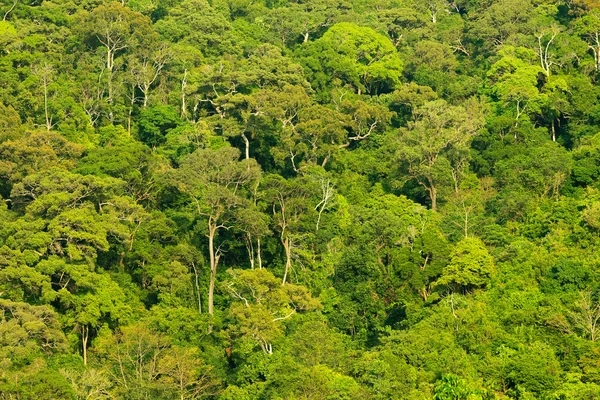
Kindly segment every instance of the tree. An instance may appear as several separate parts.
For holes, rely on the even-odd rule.
[[[166,137],[169,132],[182,124],[178,114],[174,108],[169,106],[155,106],[143,110],[140,115],[138,136],[140,140],[149,146],[154,149],[167,141]]]
[[[437,280],[436,285],[446,285],[450,287],[455,291],[461,289],[465,291],[486,286],[489,282],[495,269],[493,257],[489,253],[481,240],[475,237],[468,237],[461,240],[452,251],[450,263],[444,269],[440,278]]]
[[[472,139],[482,127],[482,117],[476,103],[472,102],[467,106],[448,106],[444,100],[436,100],[425,104],[413,112],[413,121],[409,122],[408,127],[401,130],[401,134],[397,140],[397,154],[399,159],[407,164],[407,169],[410,176],[418,181],[428,192],[432,209],[437,210],[437,204],[439,183],[452,177],[452,161],[456,162],[454,167],[461,169],[465,167],[464,159],[468,159],[468,149]],[[451,157],[453,152],[460,156],[453,161]]]
[[[4,181],[10,185],[9,188],[14,184],[21,181],[25,176],[57,167],[73,168],[77,159],[84,153],[84,146],[69,141],[62,135],[51,132],[49,133],[37,131],[33,131],[18,139],[5,142],[0,144],[0,175]]]
[[[373,95],[389,92],[399,86],[403,64],[390,40],[369,28],[365,28],[349,23],[338,23],[330,28],[323,37],[299,48],[298,54],[309,72],[307,77],[315,89],[321,93],[325,93],[337,86],[348,85],[358,94],[365,93]]]
[[[101,79],[106,69],[107,81],[107,100],[110,105],[114,101],[113,75],[115,71],[115,58],[127,49],[145,43],[151,42],[156,36],[148,18],[137,12],[117,2],[106,5],[101,5],[85,16],[82,22],[83,35],[90,45],[103,47],[105,52],[105,64],[100,74]]]
[[[131,74],[134,82],[137,87],[143,94],[142,104],[145,109],[148,105],[150,89],[157,81],[162,71],[173,58],[172,51],[166,44],[158,44],[152,44],[150,48],[141,48],[132,58]]]
[[[208,306],[209,315],[214,313],[213,304],[214,290],[218,264],[222,253],[221,246],[214,243],[219,231],[231,229],[234,225],[236,220],[236,212],[243,212],[243,206],[248,201],[243,192],[254,183],[260,177],[260,170],[256,162],[252,159],[238,161],[240,153],[236,148],[224,147],[218,150],[200,149],[182,159],[180,166],[172,175],[179,190],[189,196],[199,218],[204,218],[207,228],[208,248],[211,273],[209,285]]]
[[[48,306],[35,306],[22,302],[16,302],[0,298],[0,321],[2,365],[4,372],[15,367],[21,367],[21,363],[27,364],[32,362],[38,357],[55,353],[61,353],[66,351],[67,341],[65,336],[60,327],[57,313]]]
[[[118,396],[141,394],[149,395],[153,393],[159,395],[167,395],[158,383],[161,373],[167,372],[165,367],[161,370],[159,366],[164,353],[169,347],[168,338],[138,323],[138,324],[124,326],[112,334],[107,330],[102,330],[95,342],[95,355],[104,362],[112,379],[116,382],[115,393]]]
[[[235,327],[231,329],[235,335],[252,338],[256,340],[265,354],[273,354],[272,342],[283,334],[283,328],[282,322],[290,318],[299,312],[308,311],[319,307],[320,303],[315,299],[313,299],[306,288],[291,284],[281,285],[276,277],[266,269],[257,269],[253,270],[228,270],[231,278],[224,283],[224,287],[236,301],[229,310],[230,315],[236,322]]]
[[[55,73],[52,66],[45,62],[39,65],[35,65],[32,69],[33,75],[37,76],[39,80],[43,95],[43,101],[44,117],[45,123],[44,125],[48,133],[53,127],[57,123],[53,121],[53,116],[49,114],[51,113],[49,106],[49,95],[50,97],[49,89],[52,82],[54,78]]]
[[[54,271],[60,275],[58,297],[65,320],[65,325],[69,326],[80,336],[83,361],[85,366],[88,361],[88,347],[95,333],[106,323],[111,322],[126,321],[131,314],[130,306],[124,301],[126,297],[122,289],[106,274],[91,273],[85,265],[69,264],[63,264]]]
[[[438,382],[435,388],[435,393],[433,397],[434,400],[461,400],[465,399],[484,400],[491,396],[491,394],[483,390],[474,390],[468,387],[463,380],[454,375],[444,375]]]
[[[175,43],[180,42],[189,44],[200,49],[206,57],[213,57],[227,53],[236,53],[231,26],[230,22],[220,13],[215,10],[206,0],[187,0],[170,9],[167,17],[157,22],[156,29],[159,33],[171,42]]]
[[[218,381],[212,372],[212,368],[204,364],[200,357],[200,353],[198,348],[186,348],[177,346],[173,346],[167,349],[158,363],[158,371],[161,376],[158,381],[171,387],[176,387],[178,396],[181,400],[192,399],[197,399],[218,393],[219,388]]]
[[[276,175],[270,175],[264,178],[264,185],[269,204],[272,206],[273,217],[273,221],[279,234],[280,241],[284,249],[285,257],[285,266],[281,285],[285,285],[291,272],[292,266],[292,251],[297,234],[302,230],[302,222],[309,214],[313,210],[308,200],[311,195],[310,189],[303,185],[300,180],[287,180],[280,176]]]
[[[593,9],[587,14],[577,20],[573,21],[574,30],[588,45],[589,50],[592,52],[594,58],[596,71],[600,69],[600,9]]]
[[[534,55],[531,51],[520,48],[506,48],[500,54],[504,56],[497,62],[492,67],[488,73],[488,78],[492,86],[492,92],[501,103],[502,107],[509,105],[514,109],[515,128],[517,126],[521,117],[534,113],[539,112],[542,101],[542,97],[538,88],[538,74],[545,72],[540,66],[532,65],[528,61],[533,59]]]
[[[576,309],[570,314],[575,326],[581,330],[593,343],[598,339],[598,329],[600,326],[600,305],[594,299],[591,292],[589,290],[579,292],[579,299],[576,304]]]

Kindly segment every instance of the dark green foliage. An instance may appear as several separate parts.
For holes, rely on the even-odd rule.
[[[140,113],[139,122],[139,127],[138,136],[141,141],[154,148],[166,142],[166,137],[169,131],[177,127],[181,122],[175,108],[168,106],[155,106],[144,110]]]

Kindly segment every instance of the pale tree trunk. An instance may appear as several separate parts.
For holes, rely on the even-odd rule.
[[[245,133],[242,133],[241,135],[244,141],[245,145],[245,159],[247,160],[251,157],[249,156],[250,148],[250,142]]]
[[[208,236],[209,242],[209,253],[211,273],[210,278],[209,284],[208,303],[208,313],[213,316],[214,312],[213,307],[214,293],[214,289],[216,277],[218,260],[219,260],[219,256],[215,254],[214,244],[214,240],[217,230],[216,223],[212,223],[212,218],[209,218],[209,224],[208,222],[209,232]]]
[[[254,246],[252,238],[252,236],[250,233],[246,232],[246,247],[249,259],[250,265],[252,270],[254,270],[255,266],[255,253]]]
[[[87,325],[83,325],[81,328],[82,342],[82,352],[84,365],[87,365],[87,347],[89,336],[89,328]]]
[[[259,237],[257,240],[257,257],[258,265],[259,269],[262,269],[262,265],[261,250],[261,241]]]
[[[316,231],[320,230],[319,229],[322,214],[326,208],[334,193],[334,190],[329,179],[322,178],[320,182],[321,186],[322,196],[321,200],[315,208],[318,212],[318,216],[316,224]]]
[[[136,85],[132,83],[132,86],[130,104],[128,115],[128,135],[131,136],[131,125],[133,108],[135,103],[136,98],[135,97],[135,93]]]
[[[463,205],[464,219],[464,237],[467,238],[469,234],[468,232],[469,226],[469,217],[470,211],[465,205],[463,200],[462,205]]]
[[[194,273],[194,280],[197,297],[199,314],[203,313],[202,312],[201,298],[200,294],[199,275],[197,269],[194,262],[192,262],[192,266]]]
[[[547,43],[543,46],[542,40],[546,35],[546,33],[541,33],[537,36],[538,42],[538,51],[540,60],[540,64],[546,76],[550,76],[550,72],[551,66],[555,63],[551,60],[550,47],[558,35],[559,31],[554,27],[553,28],[550,38]]]
[[[428,298],[431,293],[431,289],[426,286],[424,286],[420,289],[419,293],[425,302]]]
[[[291,268],[291,245],[289,236],[283,237],[283,233],[282,236],[282,244],[283,244],[286,256],[286,260],[284,276],[283,275],[282,285],[286,284],[288,274]]]
[[[596,35],[596,51],[594,51],[594,53],[596,57],[596,69],[599,70],[600,70],[600,34],[599,36],[597,32]]]
[[[109,109],[108,118],[111,122],[114,122],[114,116],[112,108],[113,102],[113,79],[114,57],[114,53],[110,47],[107,47],[107,93],[108,91],[107,102],[111,108]]]
[[[51,119],[49,115],[48,104],[48,85],[47,78],[45,77],[43,78],[44,98],[44,105],[45,119],[47,132],[50,132],[52,125]]]
[[[187,84],[187,69],[185,69],[181,84],[181,119],[183,120],[187,120],[186,100],[185,91]]]
[[[149,92],[150,87],[149,86],[144,84],[142,89],[141,89],[144,96],[143,99],[143,108],[147,108]]]
[[[31,73],[39,78],[42,89],[44,108],[44,114],[45,120],[44,124],[48,133],[52,128],[52,118],[50,115],[48,100],[48,89],[50,84],[52,80],[53,70],[52,66],[45,63],[42,65],[31,66]]]
[[[112,102],[113,93],[112,78],[114,63],[114,54],[109,48],[107,51],[107,65],[108,77],[107,81],[108,89],[108,97],[107,101],[110,103]]]
[[[107,80],[107,89],[108,93],[107,102],[110,106],[108,114],[108,118],[111,123],[115,122],[114,121],[113,104],[113,84],[112,80],[113,78],[113,74],[112,69],[109,69],[107,75],[108,79]]]

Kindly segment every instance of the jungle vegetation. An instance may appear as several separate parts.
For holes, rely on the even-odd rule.
[[[0,10],[0,399],[369,399],[377,400],[600,399],[600,88],[600,2],[593,0],[29,0],[2,0]]]

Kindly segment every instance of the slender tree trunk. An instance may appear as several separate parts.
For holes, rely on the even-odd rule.
[[[216,223],[213,223],[211,218],[209,218],[209,252],[211,272],[209,284],[208,305],[208,312],[210,315],[214,315],[213,305],[214,293],[214,289],[216,277],[218,257],[216,256],[214,246],[214,240],[217,230]]]
[[[245,145],[245,158],[247,161],[250,157],[249,154],[250,148],[250,144],[249,140],[245,134],[246,133],[242,133],[241,135],[244,141]]]
[[[131,125],[133,108],[135,103],[135,93],[136,85],[132,83],[131,97],[129,110],[128,115],[128,135],[131,136]]]
[[[464,206],[464,201],[463,203],[463,208],[465,213],[464,220],[464,237],[467,238],[469,234],[468,232],[469,224],[469,212]]]
[[[284,247],[286,256],[286,261],[285,270],[282,282],[282,286],[286,283],[288,274],[291,268],[291,248],[289,236],[286,236],[284,240],[282,237],[282,243]]]
[[[109,50],[107,54],[107,67],[108,75],[107,79],[108,91],[108,98],[107,100],[109,103],[112,102],[113,91],[112,80],[113,67],[112,56],[112,52]]]
[[[599,70],[600,70],[600,40],[598,40],[598,35],[596,38],[596,49],[595,53],[596,63],[596,69]]]
[[[110,108],[109,109],[108,118],[111,123],[114,122],[113,103],[113,89],[112,74],[113,76],[112,70],[108,70],[107,77],[107,88],[108,92],[107,103],[108,103]]]
[[[186,100],[185,91],[187,84],[187,69],[184,70],[184,75],[182,79],[181,86],[181,119],[187,119]]]
[[[112,108],[113,98],[113,76],[114,58],[114,54],[112,50],[108,46],[107,51],[107,89],[108,93],[107,102],[110,106],[109,113],[108,117],[111,122],[114,122],[114,117]]]
[[[194,273],[196,293],[197,294],[198,308],[199,314],[203,313],[202,312],[202,309],[200,291],[199,280],[197,268],[196,269],[195,263],[192,262],[192,266]]]
[[[246,246],[250,264],[252,270],[254,270],[255,266],[255,252],[252,237],[249,233],[246,233]]]
[[[87,345],[89,337],[89,328],[86,324],[81,327],[82,337],[82,349],[84,365],[87,365]]]
[[[262,269],[262,265],[261,250],[261,241],[259,237],[257,240],[257,257],[258,265],[259,269]]]
[[[43,79],[44,97],[44,107],[46,126],[47,132],[50,132],[52,126],[50,116],[49,118],[48,101],[48,82],[46,77],[45,76],[41,79]]]

